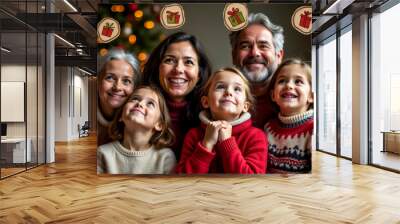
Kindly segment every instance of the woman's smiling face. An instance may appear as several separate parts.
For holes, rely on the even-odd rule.
[[[111,115],[115,109],[119,108],[128,98],[132,94],[134,86],[134,72],[132,66],[124,60],[112,60],[106,63],[104,71],[103,77],[99,86],[99,93],[100,105],[103,112],[108,115]]]
[[[181,41],[183,42],[172,43],[167,49],[161,61],[159,68],[159,77],[161,86],[168,95],[168,97],[174,101],[183,101],[188,94],[193,90],[197,83],[199,79],[199,69],[198,58],[197,54],[195,50],[189,41]]]

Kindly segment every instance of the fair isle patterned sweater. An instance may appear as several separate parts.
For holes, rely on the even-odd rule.
[[[306,173],[311,171],[311,144],[313,129],[313,110],[309,110],[300,114],[288,117],[284,117],[280,115],[266,124],[264,128],[268,141],[268,162],[267,166],[268,168],[267,173],[288,173],[292,172],[299,173]]]

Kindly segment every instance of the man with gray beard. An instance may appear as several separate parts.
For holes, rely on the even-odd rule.
[[[273,110],[270,93],[267,92],[268,83],[273,74],[282,60],[284,53],[283,48],[284,40],[283,29],[281,26],[273,24],[266,15],[259,13],[255,14],[250,14],[248,18],[248,23],[247,27],[239,31],[231,32],[229,37],[232,48],[232,56],[233,64],[240,68],[251,84],[251,89],[252,93],[256,98],[256,103],[252,115],[252,119],[255,126],[262,129],[266,122],[272,118],[277,113]]]

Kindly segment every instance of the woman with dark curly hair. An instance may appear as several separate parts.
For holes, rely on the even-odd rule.
[[[176,141],[172,147],[178,159],[180,152],[185,134],[189,128],[197,126],[199,123],[198,115],[200,110],[200,91],[207,80],[211,72],[211,66],[205,53],[202,46],[195,36],[182,32],[178,32],[169,36],[165,39],[154,49],[147,62],[144,68],[143,74],[145,83],[154,85],[160,88],[163,94],[166,99],[172,123],[172,128],[176,137]]]

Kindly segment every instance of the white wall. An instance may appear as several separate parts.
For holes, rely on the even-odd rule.
[[[71,67],[56,67],[56,71],[55,112],[55,141],[67,141],[79,138],[78,128],[78,124],[83,125],[84,122],[88,120],[88,78],[83,76],[83,73],[76,69]]]
[[[26,82],[25,78],[27,71],[29,75],[30,74],[36,74],[36,66],[29,66],[25,67],[25,65],[1,65],[1,81],[11,81]],[[25,122],[7,122],[7,137],[25,137]],[[36,102],[36,88],[27,88],[27,103],[29,104],[31,111],[33,106],[34,106],[36,110],[37,103]],[[28,122],[36,122],[37,118],[35,113],[27,113],[27,118]],[[36,134],[36,125],[29,124],[27,128],[34,128]],[[30,85],[36,86],[36,81],[28,80]],[[1,110],[7,110],[7,108],[1,108]],[[28,137],[31,132],[28,129]]]
[[[68,125],[67,123],[69,114],[68,113],[68,102],[69,98],[68,93],[69,93],[68,68],[66,67],[55,67],[55,75],[56,73],[55,80],[55,141],[66,141],[68,138]]]
[[[85,75],[76,69],[74,69],[73,72],[74,76],[73,87],[74,91],[71,93],[75,95],[72,96],[73,101],[70,105],[74,105],[71,111],[72,111],[72,117],[71,124],[72,130],[72,135],[75,138],[79,136],[78,130],[77,128],[78,124],[83,125],[85,121],[88,121],[88,78],[81,75]]]
[[[45,123],[44,119],[44,88],[42,67],[28,65],[28,66],[17,64],[3,64],[1,67],[2,81],[25,82],[26,91],[26,102],[19,112],[26,113],[26,120],[23,122],[7,122],[7,137],[12,138],[25,138],[26,135],[31,143],[30,147],[31,149],[32,161],[36,162],[37,158],[39,163],[44,163],[45,158],[44,153],[45,148],[44,137],[45,132],[44,127]],[[13,113],[13,111],[9,108],[1,108],[2,112]],[[2,96],[3,98],[8,96]]]
[[[25,66],[19,65],[2,65],[1,68],[1,80],[4,81],[20,81],[25,82],[25,78],[26,70]],[[25,123],[23,122],[10,122],[12,123],[7,123],[7,137],[25,137]],[[1,110],[5,110],[8,108],[1,108]]]

